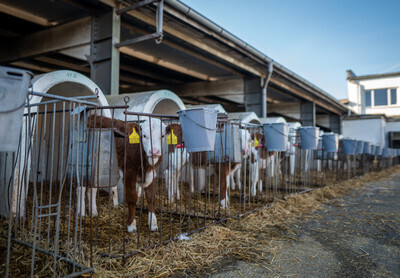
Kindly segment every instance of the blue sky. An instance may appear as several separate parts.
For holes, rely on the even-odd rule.
[[[346,70],[351,69],[358,75],[400,72],[400,0],[259,0],[181,0],[181,1],[222,27],[278,62],[327,92],[339,99],[347,97],[346,82]]]

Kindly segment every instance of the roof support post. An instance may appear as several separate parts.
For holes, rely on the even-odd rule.
[[[104,94],[119,95],[119,65],[120,61],[119,56],[119,50],[114,45],[120,41],[120,16],[116,14],[115,9],[111,9],[104,13],[92,15],[92,24],[91,37],[89,62],[91,67],[91,79],[100,87]]]
[[[330,114],[329,117],[330,124],[330,128],[331,132],[333,132],[339,134],[341,133],[341,119],[340,115],[334,114]]]
[[[253,78],[246,78],[244,84],[244,92],[245,108],[246,112],[255,112],[260,118],[262,115],[262,105],[261,105],[263,97],[263,93],[262,82],[261,78],[257,77]],[[265,94],[266,96],[266,91]]]
[[[301,121],[303,126],[315,126],[316,124],[316,112],[315,103],[313,102],[302,102],[301,105]]]

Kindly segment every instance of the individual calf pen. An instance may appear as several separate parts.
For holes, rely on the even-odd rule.
[[[172,116],[127,112],[127,106],[100,106],[95,102],[97,96],[68,98],[46,94],[38,102],[28,101],[18,151],[13,153],[1,153],[0,167],[1,187],[6,190],[7,210],[2,211],[0,226],[2,259],[0,275],[12,277],[24,275],[37,276],[76,276],[93,271],[98,263],[108,257],[110,265],[116,259],[124,259],[145,250],[177,239],[185,240],[194,232],[211,225],[226,221],[229,217],[238,218],[266,205],[275,198],[282,198],[292,193],[298,193],[327,183],[327,179],[312,180],[313,173],[323,173],[335,182],[351,176],[339,174],[341,170],[345,173],[352,172],[351,167],[357,160],[339,151],[319,156],[316,150],[302,149],[302,142],[297,139],[285,141],[279,149],[268,146],[271,141],[262,126],[231,121],[222,116],[218,118],[215,125],[215,143],[211,151],[189,151],[179,117]],[[381,161],[379,154],[375,158],[384,168],[397,163],[394,152],[386,150]],[[123,118],[115,119],[116,110],[123,110]],[[118,203],[118,194],[122,195],[123,203]],[[281,131],[280,135],[288,137],[288,133]]]

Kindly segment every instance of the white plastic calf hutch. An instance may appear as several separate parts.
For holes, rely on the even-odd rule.
[[[108,103],[113,106],[116,105],[125,105],[124,98],[129,96],[129,100],[127,104],[129,106],[128,111],[133,112],[142,113],[146,113],[177,116],[176,112],[186,108],[184,104],[180,98],[174,92],[167,90],[157,90],[155,91],[142,92],[136,93],[132,93],[116,95],[110,95],[106,96]],[[124,110],[116,110],[114,117],[125,121]],[[133,116],[129,116],[127,120],[138,120]]]
[[[35,116],[35,121],[32,116],[30,123],[24,117],[20,150],[26,150],[30,143],[33,147],[22,153],[18,159],[18,165],[25,165],[25,171],[21,171],[14,167],[14,170],[20,173],[14,177],[14,188],[13,205],[12,209],[13,213],[23,216],[25,212],[25,203],[29,181],[44,182],[65,179],[67,173],[62,174],[59,169],[66,169],[72,158],[73,151],[71,151],[67,157],[67,150],[70,145],[78,146],[61,137],[69,137],[68,132],[77,133],[86,122],[82,116],[78,122],[67,122],[70,117],[63,113],[57,113],[63,111],[70,114],[80,114],[80,112],[85,110],[85,106],[66,107],[65,102],[50,100],[42,94],[49,94],[69,98],[77,97],[85,100],[91,102],[106,106],[108,103],[99,87],[90,79],[79,73],[66,70],[62,70],[36,76],[32,81],[32,91],[43,95],[33,95],[30,100],[30,114]],[[5,192],[1,193],[2,203],[8,204],[10,196]],[[12,177],[12,172],[8,171],[6,172],[0,171],[7,176],[0,178],[11,181]],[[27,129],[28,125],[32,128],[31,133],[31,138],[27,138]],[[8,209],[2,206],[0,214],[7,215]],[[103,110],[104,115],[110,116],[109,110]],[[72,136],[70,137],[76,139],[78,144],[79,138]],[[3,167],[12,168],[10,165],[3,165]],[[3,161],[5,153],[0,154]],[[102,148],[107,152],[108,148]],[[104,157],[104,154],[96,154]],[[25,113],[29,112],[26,107]],[[68,128],[64,126],[68,124]],[[16,197],[18,194],[18,201]]]

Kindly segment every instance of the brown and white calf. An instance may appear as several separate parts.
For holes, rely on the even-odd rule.
[[[120,137],[115,137],[116,148],[119,168],[123,171],[124,177],[124,182],[125,200],[128,206],[128,213],[127,226],[128,232],[136,232],[136,222],[135,215],[136,205],[138,198],[138,191],[144,190],[147,203],[149,208],[148,223],[151,231],[157,231],[158,229],[156,216],[154,212],[155,202],[155,192],[154,183],[156,176],[157,169],[161,163],[162,155],[162,142],[164,138],[170,131],[170,127],[162,123],[160,119],[154,118],[147,118],[139,124],[134,122],[126,122],[101,116],[91,115],[88,119],[88,127],[97,128],[114,128],[126,136]],[[136,133],[140,135],[139,143],[130,142],[129,136]]]

